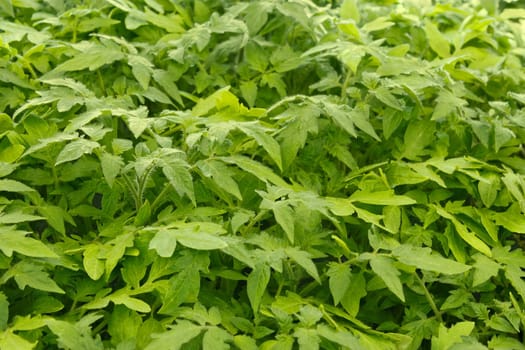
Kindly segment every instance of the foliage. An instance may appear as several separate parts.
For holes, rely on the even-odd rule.
[[[309,0],[238,1],[96,0],[76,1],[0,0],[0,349],[321,349],[523,349],[525,322],[524,242],[525,226],[525,70],[525,11],[510,1],[447,2],[434,4],[429,0],[313,2]]]

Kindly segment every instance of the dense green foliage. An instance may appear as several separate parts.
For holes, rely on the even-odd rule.
[[[446,2],[442,4],[416,0],[319,2],[307,0],[211,1],[125,0],[0,0],[0,349],[255,349],[524,349],[525,318],[524,242],[525,226],[525,11],[512,1]]]

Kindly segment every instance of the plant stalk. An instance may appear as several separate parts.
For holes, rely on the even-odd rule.
[[[440,311],[438,310],[437,306],[434,301],[424,282],[423,281],[416,272],[415,274],[416,278],[423,290],[425,296],[435,315],[439,322],[443,322],[442,315]]]

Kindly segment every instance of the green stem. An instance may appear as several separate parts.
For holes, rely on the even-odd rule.
[[[99,82],[100,87],[103,95],[106,96],[107,96],[107,94],[103,77],[99,69],[97,71],[97,75]]]
[[[99,334],[107,325],[107,321],[105,319],[101,319],[103,320],[93,329],[93,334]]]
[[[273,105],[268,108],[266,112],[266,115],[268,115],[274,110],[287,103],[292,102],[296,100],[308,100],[310,96],[300,94],[296,95],[295,95],[284,98],[277,102]]]
[[[328,323],[334,328],[338,331],[341,331],[341,329],[339,325],[337,323],[326,311],[323,304],[320,304],[319,306],[319,310],[322,312],[323,316]]]
[[[259,221],[261,220],[264,215],[269,211],[265,209],[263,210],[262,210],[252,219],[250,221],[246,227],[242,230],[242,234],[243,236],[248,232],[249,232],[254,225]]]
[[[151,205],[151,212],[154,213],[156,208],[161,204],[161,202],[171,188],[171,184],[167,183],[162,190],[157,196]]]
[[[443,323],[442,315],[440,311],[438,309],[430,293],[426,287],[424,282],[423,281],[416,272],[415,274],[416,278],[423,290],[425,296],[435,315],[439,322]]]
[[[146,170],[144,174],[140,180],[138,185],[138,189],[137,193],[138,195],[138,199],[141,205],[142,205],[143,201],[143,198],[147,182],[152,172],[156,167],[156,163],[154,160]]]
[[[353,74],[352,73],[351,69],[348,69],[343,85],[341,89],[341,97],[340,95],[341,102],[345,102],[344,101],[346,98],[346,91],[350,82],[350,80]]]
[[[137,190],[133,184],[131,180],[126,174],[123,174],[123,178],[125,183],[126,183],[126,186],[131,193],[135,203],[135,207],[137,211],[138,209],[139,211],[141,204]]]

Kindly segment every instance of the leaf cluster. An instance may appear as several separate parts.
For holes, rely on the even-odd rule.
[[[357,1],[97,0],[75,1],[0,0],[0,323],[0,349],[342,349],[523,349],[525,326],[525,218],[525,41],[525,11],[512,1]]]

